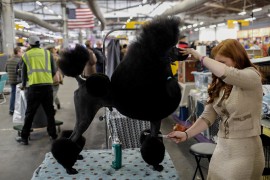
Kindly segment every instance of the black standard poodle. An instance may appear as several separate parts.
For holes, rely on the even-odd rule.
[[[82,46],[78,45],[73,49],[67,50],[63,53],[59,62],[59,66],[65,75],[75,77],[79,83],[79,87],[74,93],[74,99],[76,115],[76,123],[72,135],[67,139],[59,139],[53,143],[52,150],[60,148],[61,144],[65,144],[61,151],[69,151],[73,153],[71,163],[69,163],[68,168],[75,162],[80,151],[75,149],[80,139],[91,123],[99,109],[103,107],[115,108],[122,114],[131,118],[149,121],[151,122],[151,127],[148,134],[141,138],[141,151],[143,159],[149,164],[153,166],[155,170],[161,171],[163,167],[160,163],[164,160],[165,148],[163,143],[158,136],[162,119],[173,113],[178,106],[181,98],[181,93],[179,85],[177,81],[172,74],[170,65],[175,61],[185,60],[188,56],[182,56],[176,46],[180,33],[179,31],[180,19],[176,17],[164,17],[158,16],[143,25],[135,41],[130,44],[127,52],[124,58],[113,73],[111,79],[104,74],[96,73],[85,79],[80,76],[89,58],[88,51]],[[67,172],[71,174],[77,173],[73,169]],[[53,153],[55,159],[60,158]],[[60,163],[66,168],[65,162]]]

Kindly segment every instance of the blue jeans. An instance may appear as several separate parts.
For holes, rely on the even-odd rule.
[[[15,107],[15,103],[16,91],[16,84],[11,84],[10,83],[11,89],[10,103],[9,110],[10,112],[14,112]]]

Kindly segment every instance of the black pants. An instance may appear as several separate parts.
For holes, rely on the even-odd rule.
[[[34,117],[39,106],[42,105],[47,117],[47,131],[49,135],[50,136],[55,137],[56,135],[55,119],[54,116],[55,114],[53,104],[53,91],[52,86],[48,85],[43,85],[45,86],[31,86],[28,88],[27,103],[27,107],[25,115],[24,125],[22,130],[21,137],[24,139],[28,139],[32,125]]]

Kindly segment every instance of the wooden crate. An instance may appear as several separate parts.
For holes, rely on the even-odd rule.
[[[185,61],[179,61],[178,64],[179,62],[178,71],[178,81],[182,82],[183,83],[190,82],[194,82],[194,75],[190,73],[193,71],[196,71],[198,66],[198,64],[199,62],[195,60],[187,60]]]

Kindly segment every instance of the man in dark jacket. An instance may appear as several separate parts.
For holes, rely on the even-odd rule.
[[[9,83],[11,87],[11,94],[10,98],[9,113],[11,115],[13,115],[15,106],[15,100],[16,90],[16,86],[19,82],[20,84],[19,78],[17,76],[16,72],[16,68],[18,64],[20,61],[22,54],[22,49],[20,47],[16,47],[15,49],[14,47],[14,53],[13,57],[8,60],[6,64],[6,71],[8,74]]]
[[[103,73],[104,71],[104,66],[103,68],[105,61],[105,57],[102,51],[102,44],[100,40],[98,40],[96,44],[97,46],[98,47],[94,48],[93,49],[92,44],[90,40],[87,40],[85,44],[87,48],[91,49],[94,53],[96,57],[97,61],[96,66],[96,72]]]

